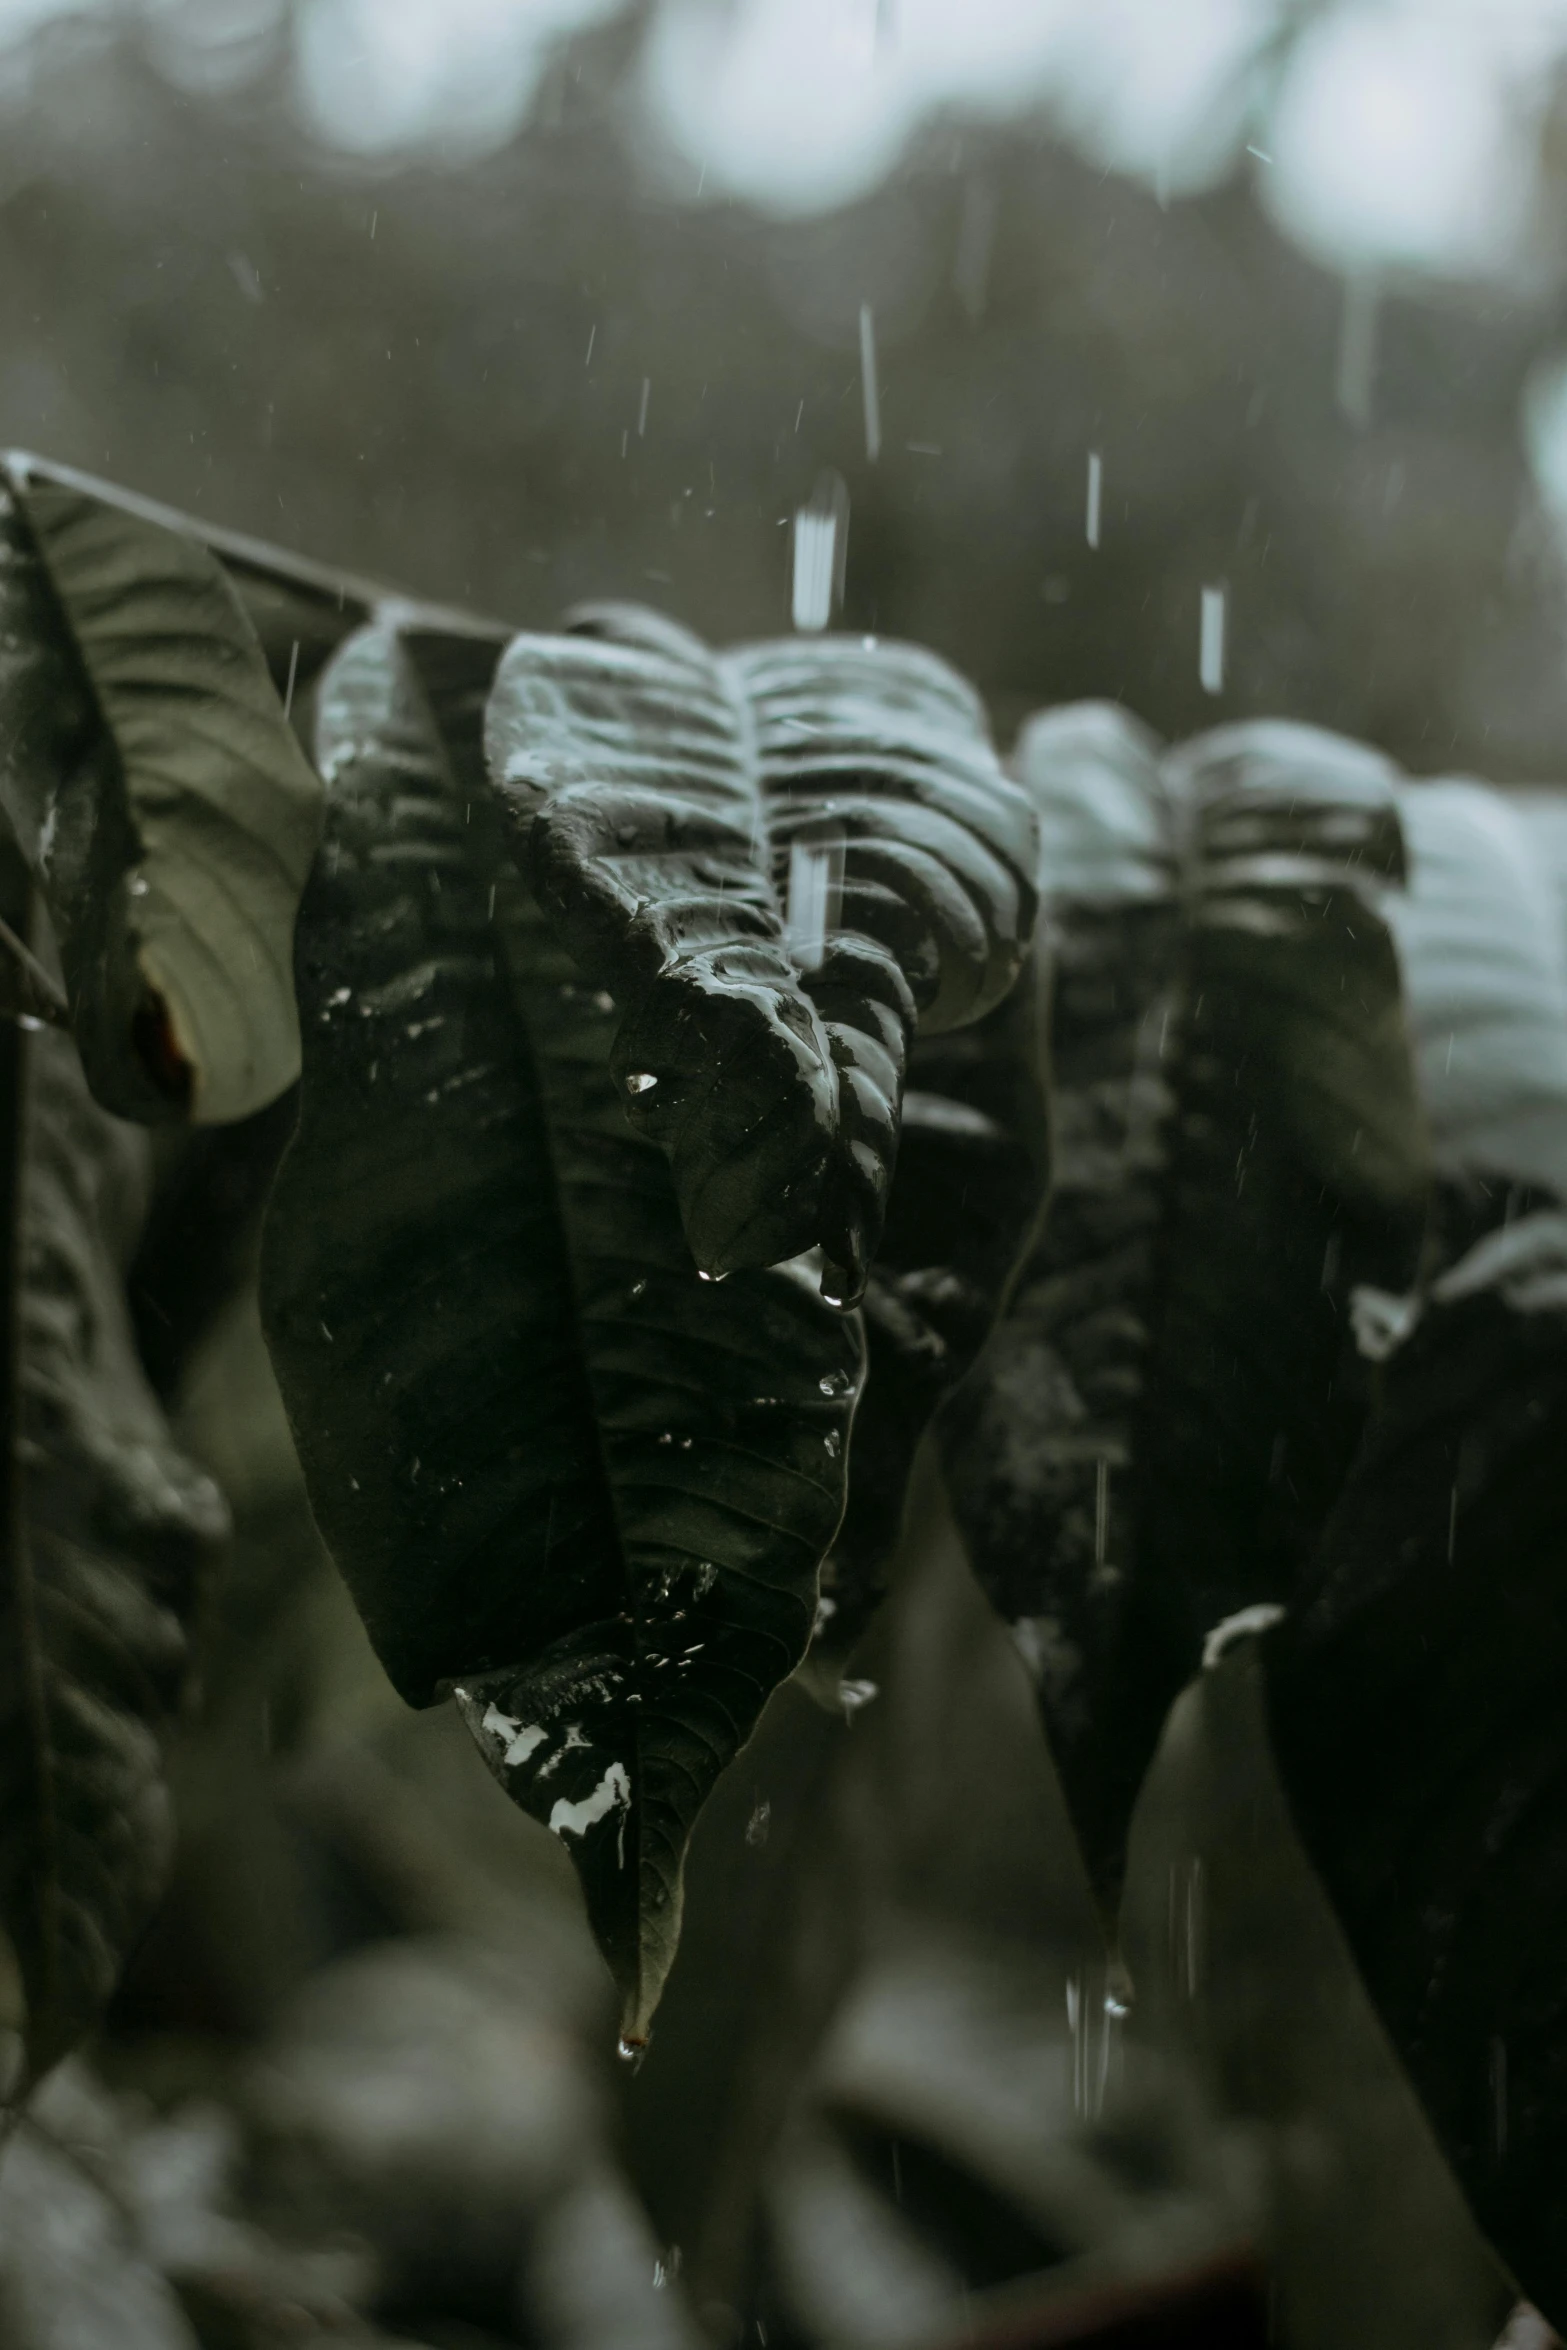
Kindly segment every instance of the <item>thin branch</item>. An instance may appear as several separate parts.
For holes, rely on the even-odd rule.
[[[25,1017],[68,1029],[70,1025],[69,1005],[62,988],[14,929],[0,917],[0,947],[11,960],[11,970],[0,970],[0,1017]]]

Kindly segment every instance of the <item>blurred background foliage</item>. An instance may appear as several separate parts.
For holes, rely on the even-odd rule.
[[[1368,738],[1414,770],[1545,781],[1561,771],[1567,436],[1562,96],[1567,9],[1541,0],[1307,8],[1295,0],[644,0],[0,0],[0,435],[198,515],[528,626],[589,595],[636,596],[722,641],[788,623],[790,517],[830,466],[850,493],[844,625],[923,639],[976,679],[1003,742],[1042,703],[1111,696],[1173,738],[1224,717],[1281,712]],[[1171,2277],[1239,2341],[1485,2350],[1513,2298],[1472,2228],[1381,2039],[1273,1788],[1243,1663],[1183,1699],[1137,1820],[1128,1911],[1138,2003],[1122,2020],[1022,1673],[971,1582],[934,1482],[921,1486],[892,1607],[852,1669],[875,1696],[846,1717],[786,1687],[700,1825],[683,1951],[643,2070],[613,2074],[608,1998],[559,1849],[504,1803],[444,1715],[407,1716],[386,1688],[313,1531],[249,1300],[208,1337],[179,1395],[180,1436],[223,1481],[237,1530],[177,1771],[184,1848],[175,1891],[92,2062],[62,2075],[9,2161],[0,2198],[0,2306],[10,2342],[263,2345],[324,2339],[625,2345],[715,2339],[889,2350],[948,2338],[1088,2339],[1108,2286]],[[1228,588],[1228,669],[1217,699],[1198,680],[1200,593]],[[875,350],[882,446],[868,452],[862,352]],[[1084,532],[1089,453],[1103,464],[1100,545]]]

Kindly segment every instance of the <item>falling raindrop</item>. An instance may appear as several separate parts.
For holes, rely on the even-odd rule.
[[[658,1080],[655,1074],[644,1072],[633,1072],[626,1078],[626,1090],[633,1095],[640,1095],[656,1087]]]
[[[786,916],[790,952],[801,971],[816,970],[825,958],[827,936],[839,923],[846,851],[841,835],[812,838],[796,838],[790,845]]]
[[[881,422],[874,314],[870,303],[861,303],[859,317],[860,353],[866,451],[868,460],[873,463],[878,460],[881,444]]]
[[[1335,385],[1337,404],[1345,419],[1362,430],[1371,420],[1376,369],[1379,290],[1374,276],[1362,271],[1345,278]]]
[[[1099,451],[1089,452],[1087,464],[1086,538],[1089,549],[1097,551],[1100,547],[1102,491],[1102,460]]]
[[[1199,657],[1199,679],[1204,692],[1216,696],[1222,692],[1224,683],[1227,593],[1222,584],[1202,588]]]
[[[839,1700],[845,1715],[850,1721],[879,1695],[879,1684],[867,1679],[846,1679],[840,1681],[838,1690]]]
[[[792,581],[791,614],[794,627],[804,633],[824,630],[844,595],[849,504],[847,488],[838,474],[828,469],[819,476],[809,502],[795,512],[792,542]]]

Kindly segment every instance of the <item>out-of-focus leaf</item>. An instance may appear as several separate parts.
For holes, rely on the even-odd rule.
[[[1438,1282],[1386,1359],[1383,1407],[1325,1531],[1306,1589],[1263,1646],[1270,1730],[1289,1804],[1382,2017],[1480,2221],[1525,2290],[1560,2327],[1567,2312],[1567,1845],[1567,1748],[1560,1701],[1567,1660],[1562,1460],[1567,1443],[1567,1218],[1540,1213],[1489,1235]]]
[[[68,2151],[25,2121],[0,2170],[0,2335],[9,2350],[197,2350],[197,2340],[172,2289],[156,2269],[113,2195]]]
[[[1117,2316],[1142,2315],[1152,2344],[1163,2303],[1190,2308],[1197,2276],[1225,2274],[1246,2312],[1263,2315],[1261,2276],[1248,2252],[1255,2239],[1254,2187],[1184,2079],[1102,2017],[1082,1978],[1069,1988],[1067,2011],[1042,2009],[1037,1969],[1008,1962],[993,1946],[920,1933],[905,1923],[895,1955],[867,1971],[837,2017],[775,2159],[768,2209],[771,2262],[786,2309],[808,2338],[876,2350],[953,2340],[1088,2343]],[[1235,2334],[1236,2343],[1265,2340],[1261,2325]]]
[[[273,1179],[297,1120],[297,1089],[291,1088],[263,1110],[227,1126],[191,1131],[161,1174],[126,1282],[140,1357],[156,1394],[167,1401],[176,1394],[187,1365],[226,1307],[254,1285],[262,1217]]]
[[[306,1050],[299,1131],[276,1187],[263,1246],[263,1302],[269,1342],[318,1520],[396,1686],[416,1704],[450,1689],[507,1792],[563,1837],[581,1871],[595,1928],[622,1989],[626,2036],[642,2038],[676,1942],[683,1847],[701,1799],[807,1644],[819,1565],[842,1509],[844,1456],[861,1367],[859,1325],[822,1302],[810,1272],[793,1264],[704,1283],[690,1260],[666,1159],[627,1126],[611,1065],[615,1002],[569,960],[515,869],[491,862],[466,812],[485,789],[479,733],[495,652],[480,639],[405,644],[383,629],[353,639],[322,682],[319,756],[328,781],[328,838],[302,914],[297,970]]]
[[[959,1032],[915,1040],[898,1157],[883,1242],[865,1292],[868,1377],[855,1422],[845,1514],[823,1568],[820,1623],[803,1673],[814,1694],[834,1705],[843,1667],[880,1602],[897,1547],[912,1466],[920,1438],[943,1399],[968,1372],[990,1332],[1023,1248],[1040,1218],[1049,1178],[1049,1125],[1045,1078],[1045,982],[1033,964],[998,1010]]]
[[[1131,1808],[1169,1705],[1222,1620],[1288,1598],[1353,1456],[1363,1421],[1364,1379],[1346,1339],[1351,1288],[1412,1279],[1427,1193],[1427,1155],[1393,947],[1379,904],[1403,870],[1392,773],[1371,754],[1309,729],[1270,724],[1227,729],[1161,761],[1152,739],[1117,712],[1050,713],[1026,732],[1017,764],[1041,811],[1048,936],[1054,959],[1055,1182],[1043,1229],[998,1334],[943,1419],[952,1496],[976,1569],[1034,1670],[1046,1724],[1096,1888],[1113,1909]]]
[[[839,643],[752,647],[719,663],[693,636],[631,608],[597,607],[580,614],[573,636],[517,638],[500,666],[487,724],[491,773],[536,893],[582,967],[625,1003],[614,1059],[632,1123],[669,1152],[688,1239],[701,1267],[715,1275],[822,1247],[827,1292],[841,1303],[859,1297],[879,1239],[896,1150],[905,1064],[915,1025],[956,1026],[989,1010],[1009,988],[1031,936],[1033,836],[1030,809],[997,768],[976,697],[943,665],[909,648]]]
[[[74,1028],[94,1094],[113,1112],[146,1121],[188,1116],[203,1124],[238,1119],[274,1100],[298,1075],[299,1043],[291,980],[292,923],[318,835],[320,789],[286,721],[253,628],[218,560],[195,540],[13,456],[0,476],[0,745],[0,798],[56,925]]]
[[[1567,951],[1555,905],[1519,818],[1500,795],[1469,783],[1437,782],[1408,785],[1398,795],[1409,858],[1408,889],[1390,898],[1386,912],[1398,947],[1442,1204],[1444,1252],[1450,1256],[1521,1204],[1567,1198]]]
[[[71,1042],[51,1031],[26,1040],[12,1031],[10,1049],[28,1064],[20,1093],[25,1152],[15,1294],[18,1414],[0,1618],[0,1920],[20,1970],[22,2075],[36,2078],[94,2023],[160,1898],[171,1855],[172,1825],[158,1742],[180,1703],[187,1661],[186,1634],[202,1578],[227,1530],[218,1492],[177,1452],[136,1358],[122,1283],[145,1180],[141,1138],[109,1121],[88,1096]]]

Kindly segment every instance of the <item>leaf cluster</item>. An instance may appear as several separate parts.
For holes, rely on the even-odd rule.
[[[620,1992],[626,2047],[643,2043],[677,1943],[686,1842],[705,1796],[800,1661],[830,1702],[888,1576],[917,1447],[931,1419],[970,1562],[1023,1652],[1100,1907],[1113,1932],[1131,1813],[1174,1696],[1255,1637],[1284,1789],[1376,2001],[1475,2206],[1537,2299],[1567,2301],[1560,1995],[1558,1466],[1567,1393],[1567,954],[1514,814],[1470,784],[1411,784],[1378,755],[1312,729],[1268,721],[1167,750],[1116,709],[1045,712],[1002,770],[975,695],[933,655],[870,639],[799,639],[720,652],[637,607],[586,607],[551,635],[514,633],[324,575],[16,457],[0,471],[0,799],[14,839],[6,904],[5,1415],[0,1917],[9,1936],[18,2082],[43,2071],[90,2022],[159,1892],[168,1842],[157,1733],[181,1703],[186,1634],[224,1519],[217,1493],[172,1450],[160,1411],[206,1318],[258,1262],[263,1326],[316,1519],[395,1687],[415,1706],[451,1699],[506,1794],[562,1839]]]

